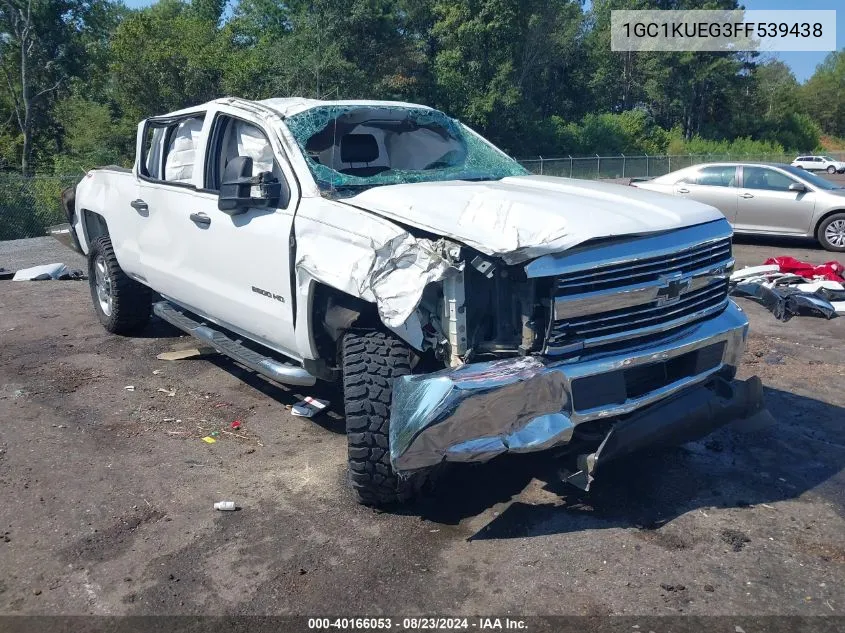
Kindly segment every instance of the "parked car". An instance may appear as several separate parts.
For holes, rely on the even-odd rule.
[[[670,173],[651,180],[631,183],[636,187],[668,194],[709,204],[721,211],[737,233],[747,233],[815,237],[827,251],[845,252],[845,189],[835,183],[791,165],[779,164],[708,163],[697,165]]]
[[[825,171],[831,174],[837,173],[845,173],[845,162],[836,160],[827,156],[799,156],[790,164],[794,167],[809,170],[818,170]]]
[[[123,334],[140,330],[149,319],[154,290],[163,298],[152,306],[154,313],[249,368],[279,382],[307,386],[323,379],[343,384],[350,480],[363,504],[382,504],[409,498],[440,463],[485,461],[507,452],[525,453],[568,444],[572,454],[568,480],[587,489],[599,465],[646,445],[698,437],[734,418],[763,414],[760,380],[735,380],[748,329],[746,316],[728,297],[728,278],[733,266],[730,225],[715,208],[618,185],[530,175],[522,166],[459,122],[425,106],[384,101],[246,100],[227,98],[142,121],[138,131],[134,169],[103,168],[90,171],[63,202],[75,238],[88,258],[93,309],[108,331]]]

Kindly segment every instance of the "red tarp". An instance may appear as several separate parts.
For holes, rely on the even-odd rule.
[[[817,265],[807,262],[803,262],[789,256],[779,256],[781,257],[770,258],[763,262],[767,265],[779,265],[781,273],[789,273],[798,275],[808,279],[819,277],[829,280],[839,282],[845,282],[843,275],[845,271],[845,266],[836,261],[830,261],[821,265]]]

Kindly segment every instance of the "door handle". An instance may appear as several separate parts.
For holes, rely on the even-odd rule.
[[[679,190],[678,188],[678,193],[689,193],[690,190],[685,188],[680,188]]]
[[[148,210],[148,204],[144,200],[140,199],[135,199],[130,204],[134,209],[140,213],[147,212]]]
[[[755,197],[753,196],[755,195],[746,192],[741,194],[740,193],[740,197],[747,199]]]
[[[204,226],[208,226],[211,222],[211,218],[207,214],[203,213],[193,213],[189,216],[192,221],[198,225]]]

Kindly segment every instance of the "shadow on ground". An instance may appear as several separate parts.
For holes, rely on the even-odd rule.
[[[840,407],[775,389],[766,389],[766,401],[777,422],[756,432],[741,432],[729,425],[704,439],[679,447],[644,453],[613,463],[600,470],[589,494],[562,482],[558,475],[560,464],[551,456],[506,456],[483,465],[454,467],[442,478],[434,494],[399,512],[417,514],[432,521],[453,525],[498,504],[511,502],[494,520],[472,536],[470,540],[511,538],[615,527],[656,529],[687,511],[709,507],[741,507],[794,499],[813,490],[841,508],[845,507],[841,485],[831,482],[845,468],[845,433],[839,425],[845,411]],[[542,483],[544,503],[533,503],[520,500],[521,493],[534,477]]]
[[[780,247],[784,249],[793,249],[800,248],[820,251],[825,252],[817,241],[812,238],[783,236],[738,234],[733,234],[733,243],[758,246],[771,246]],[[832,258],[837,254],[831,253]]]

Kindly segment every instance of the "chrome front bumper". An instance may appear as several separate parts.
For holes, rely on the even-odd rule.
[[[551,361],[547,358],[530,356],[466,365],[429,374],[402,377],[395,382],[390,427],[390,451],[392,465],[397,472],[410,472],[433,466],[441,462],[482,462],[506,452],[522,453],[543,450],[571,441],[576,424],[624,415],[666,399],[727,369],[732,374],[738,366],[744,349],[749,322],[739,307],[731,302],[720,315],[686,328],[683,332],[653,345],[592,357],[588,360]]]

